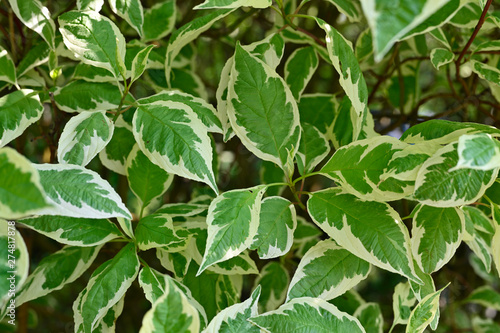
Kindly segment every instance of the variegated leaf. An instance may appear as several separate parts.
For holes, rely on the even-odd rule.
[[[260,212],[258,230],[250,247],[253,250],[257,249],[260,259],[270,259],[285,255],[290,249],[293,243],[293,234],[297,225],[295,208],[291,202],[281,197],[266,197],[262,202]]]
[[[40,210],[50,207],[43,189],[38,172],[33,166],[30,161],[10,147],[0,148],[0,218],[11,219],[16,219],[35,214]]]
[[[67,165],[41,164],[39,165],[34,165],[40,176],[40,182],[47,195],[47,201],[54,207],[44,209],[38,212],[41,215],[58,215],[74,217],[96,218],[122,217],[131,219],[131,214],[122,202],[119,196],[107,181],[104,180],[95,172],[76,165]]]
[[[16,69],[16,68],[12,59],[7,50],[5,50],[1,45],[0,47],[0,81],[9,82],[7,83],[13,84],[17,84]]]
[[[415,304],[417,300],[408,282],[402,282],[395,286],[393,297],[393,309],[394,317],[393,326],[400,324],[407,324],[411,313],[411,309]]]
[[[473,291],[463,302],[469,303],[473,303],[481,305],[485,307],[494,309],[500,312],[500,294],[490,286],[486,285],[478,288]]]
[[[317,68],[319,63],[317,54],[313,47],[309,46],[295,50],[288,59],[285,65],[285,74],[284,78],[296,100],[299,100],[308,82],[309,82]]]
[[[172,218],[165,214],[153,214],[143,218],[139,222],[135,230],[135,235],[137,243],[139,249],[143,251],[153,248],[162,247],[167,247],[175,243],[179,243],[184,242],[182,238],[178,237],[174,230]]]
[[[144,17],[143,8],[140,0],[109,0],[109,4],[112,11],[116,14],[122,18],[134,28],[142,38],[143,34],[143,29]]]
[[[341,0],[328,0],[328,3],[329,2],[335,6],[339,12],[343,14],[348,18],[350,22],[359,22],[361,19],[362,15],[360,6],[358,2],[357,1]]]
[[[431,56],[431,62],[438,71],[440,67],[447,64],[451,63],[454,59],[454,55],[450,50],[441,48],[436,48],[431,51],[430,58]]]
[[[440,290],[430,294],[423,298],[417,306],[413,310],[410,315],[406,329],[406,333],[422,333],[426,328],[433,320],[439,308],[439,299],[441,292],[447,287],[445,287]]]
[[[262,288],[258,303],[259,303],[259,312],[263,313],[266,312],[277,309],[285,300],[288,287],[290,282],[290,278],[288,272],[284,266],[278,262],[274,261],[271,261],[262,268],[259,275],[254,283],[254,288],[260,285]]]
[[[350,252],[374,265],[389,271],[397,273],[415,281],[420,282],[414,271],[408,231],[395,210],[387,204],[379,202],[363,201],[350,194],[343,193],[336,188],[313,193],[307,203],[308,211],[315,223],[341,246]]]
[[[38,298],[60,289],[76,280],[79,277],[88,269],[93,262],[102,246],[92,247],[86,247],[66,246],[61,250],[42,259],[38,264],[36,268],[29,276],[16,298],[17,307],[24,303]]]
[[[306,331],[316,332],[320,331],[329,332],[333,330],[340,332],[365,332],[360,322],[354,317],[338,310],[335,306],[321,299],[306,297],[294,299],[286,303],[276,310],[272,311],[248,319],[261,328],[270,332],[281,332],[285,326],[286,330],[292,332],[301,330]]]
[[[124,302],[125,296],[123,296],[118,302],[109,309],[100,322],[95,331],[103,333],[115,333],[116,329],[116,321],[123,311],[124,306]]]
[[[330,146],[325,135],[312,125],[308,123],[302,123],[302,132],[298,151],[296,157],[299,173],[302,175],[312,172],[317,165],[327,156],[330,151]]]
[[[104,4],[104,0],[77,0],[77,6],[78,10],[83,10],[81,11],[89,10],[97,12],[99,12]]]
[[[216,263],[222,262],[238,255],[251,245],[258,230],[259,218],[261,207],[261,199],[266,188],[265,186],[262,185],[247,189],[234,190],[223,193],[213,200],[209,207],[207,219],[208,229],[208,235],[204,257],[197,275],[201,274],[207,267]]]
[[[148,62],[148,58],[151,51],[154,46],[155,45],[149,45],[137,53],[133,60],[132,64],[131,73],[131,78],[130,85],[140,77],[143,73],[146,68]]]
[[[113,239],[120,237],[121,233],[115,224],[106,219],[99,219],[79,218],[63,216],[55,216],[45,215],[37,217],[21,219],[19,222],[43,235],[63,244],[82,247],[94,246],[105,243]]]
[[[12,92],[0,98],[0,147],[4,146],[19,136],[32,124],[38,121],[41,117],[43,113],[43,107],[40,101],[38,94],[32,90],[28,89],[23,89]]]
[[[486,171],[467,169],[449,170],[458,164],[459,157],[457,151],[457,144],[448,144],[439,150],[431,157],[424,162],[418,173],[415,183],[414,198],[424,204],[437,207],[451,207],[473,203],[483,195],[486,190],[495,180],[498,173],[498,168],[493,170]]]
[[[384,322],[381,309],[379,304],[375,303],[366,303],[362,305],[355,311],[354,316],[358,319],[365,330],[369,333],[383,333]]]
[[[272,5],[272,0],[206,0],[201,4],[196,6],[192,9],[201,9],[224,8],[236,8],[244,6],[247,6],[255,8],[266,8]]]
[[[458,154],[459,158],[456,166],[454,169],[464,168],[478,170],[492,170],[500,167],[500,142],[492,137],[488,134],[474,134],[472,135],[465,135],[461,136],[458,142]]]
[[[463,239],[464,241],[469,247],[478,257],[484,265],[485,269],[489,272],[491,268],[491,264],[492,260],[491,255],[491,239],[495,233],[495,228],[492,221],[480,210],[478,208],[469,206],[462,207],[465,218],[465,229]]]
[[[370,272],[371,268],[370,264],[354,255],[350,252],[337,245],[332,239],[319,242],[310,249],[309,249],[301,260],[288,289],[287,300],[302,297],[317,297],[328,301],[341,295],[358,284],[358,283],[366,278]]]
[[[168,35],[174,29],[177,12],[175,0],[165,0],[159,3],[155,3],[152,7],[145,10],[144,15],[143,31],[144,31],[143,37],[145,41],[159,40]],[[161,20],[162,24],[158,24]]]
[[[132,127],[122,119],[124,118],[120,116],[115,123],[114,133],[110,141],[106,146],[99,154],[99,158],[102,164],[107,168],[119,174],[126,176],[126,164],[128,157],[134,146],[136,144],[134,136],[132,132]]]
[[[172,218],[180,216],[187,217],[199,215],[207,211],[208,205],[201,204],[179,203],[170,203],[162,206],[154,212],[157,214],[159,213],[164,214],[169,214]]]
[[[60,137],[57,152],[59,163],[66,164],[73,164],[82,166],[86,166],[109,142],[113,136],[114,126],[111,120],[106,116],[104,111],[98,112],[83,112],[71,118],[65,126],[63,131]]]

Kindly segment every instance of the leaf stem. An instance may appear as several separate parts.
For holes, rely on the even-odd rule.
[[[125,86],[125,90],[123,94],[120,102],[114,117],[112,121],[115,123],[121,113],[121,109],[123,106],[125,99],[127,96],[129,92],[129,85],[127,85],[127,81],[124,79]]]
[[[291,184],[294,185],[298,182],[306,178],[316,175],[320,175],[324,174],[319,171],[316,172],[312,172],[304,175],[294,180]]]

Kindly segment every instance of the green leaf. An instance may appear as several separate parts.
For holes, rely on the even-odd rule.
[[[166,204],[160,207],[155,213],[168,214],[173,218],[179,216],[187,217],[192,216],[199,215],[207,211],[208,205],[201,204],[179,203],[169,203],[171,204]]]
[[[209,207],[207,219],[208,229],[208,236],[205,253],[197,275],[201,274],[208,266],[221,262],[236,256],[251,245],[258,230],[259,218],[261,207],[261,199],[267,187],[260,185],[248,189],[234,190],[223,193],[213,200]]]
[[[450,51],[451,50],[440,48],[436,48],[431,51],[430,55],[432,64],[438,71],[441,66],[451,63],[452,62],[453,62],[455,54]]]
[[[407,324],[411,313],[411,308],[413,307],[417,300],[408,282],[402,282],[397,284],[394,290],[393,299],[393,307],[394,317],[393,326],[400,324]]]
[[[288,59],[285,65],[285,81],[288,85],[295,99],[299,100],[307,84],[311,79],[318,66],[319,63],[317,54],[313,47],[309,46],[295,50]]]
[[[109,309],[100,322],[95,331],[99,332],[108,333],[114,333],[116,330],[116,321],[123,311],[124,306],[124,302],[125,296],[123,296],[118,302]]]
[[[58,215],[74,217],[95,218],[122,217],[131,219],[131,214],[122,202],[119,196],[107,181],[103,180],[96,172],[74,165],[46,164],[34,165],[40,176],[40,182],[47,195],[47,200],[54,207],[45,209],[39,212],[40,215]]]
[[[70,83],[62,87],[58,87],[54,94],[54,100],[58,108],[66,112],[99,111],[118,108],[121,98],[120,88],[112,83],[106,82],[90,82],[78,80]]]
[[[170,78],[170,72],[172,64],[176,56],[178,55],[182,48],[197,38],[201,34],[206,31],[217,21],[222,19],[236,9],[220,9],[209,14],[195,19],[176,30],[171,36],[168,43],[165,64],[165,75],[167,79],[167,83],[169,84]]]
[[[143,36],[143,29],[144,17],[143,8],[140,0],[109,0],[109,4],[112,11],[116,14],[122,18],[128,23],[137,31],[140,36]],[[126,53],[122,53],[123,55]]]
[[[302,175],[312,172],[317,165],[323,161],[330,151],[330,147],[325,135],[320,132],[317,128],[310,124],[304,123],[302,126],[302,132],[298,151],[296,156],[299,173]]]
[[[178,237],[174,230],[172,218],[165,214],[155,214],[142,218],[139,222],[135,230],[135,235],[137,242],[138,248],[143,251],[153,248],[162,247],[167,247],[174,243],[179,243],[183,241],[183,239]]]
[[[71,283],[79,277],[91,266],[100,250],[101,246],[95,247],[85,247],[67,246],[62,249],[42,259],[38,264],[36,268],[29,276],[19,293],[16,299],[16,305],[19,306],[24,303],[38,298],[48,294],[54,291],[62,289],[66,285]]]
[[[73,75],[73,79],[78,80],[82,80],[90,82],[115,82],[116,80],[112,73],[105,69],[88,65],[84,63],[79,63],[76,67]],[[123,79],[121,76],[118,80],[122,81]]]
[[[198,312],[190,303],[186,295],[176,286],[174,282],[169,279],[165,285],[165,293],[156,300],[152,308],[145,315],[143,319],[142,326],[139,332],[144,333],[155,332],[159,333],[164,332],[177,332],[181,333],[188,332],[199,332],[200,326],[200,322]]]
[[[63,244],[83,247],[94,246],[105,243],[122,235],[115,224],[106,219],[99,219],[79,218],[63,216],[50,216],[46,215],[37,217],[19,220],[19,222],[43,235]]]
[[[159,40],[171,33],[174,28],[176,19],[177,11],[175,3],[175,0],[166,0],[155,4],[152,7],[144,11],[143,36],[144,41]]]
[[[415,187],[414,198],[424,204],[437,207],[450,207],[470,204],[478,200],[495,180],[499,169],[487,171],[467,169],[452,170],[452,168],[457,165],[459,159],[457,151],[457,144],[448,144],[439,150],[431,157],[424,162],[418,173],[415,183]]]
[[[120,77],[119,65],[116,58],[124,59],[125,53],[125,40],[122,34],[116,25],[108,18],[92,11],[83,12],[73,11],[62,14],[58,19],[60,28],[59,29],[63,37],[64,44],[78,59],[87,64],[109,70],[116,78]]]
[[[412,212],[413,217],[413,221],[411,245],[414,258],[424,273],[430,274],[442,268],[454,255],[462,241],[462,237],[465,227],[465,218],[463,212],[455,207],[441,208],[422,205]]]
[[[354,314],[354,315],[360,322],[362,326],[363,326],[367,333],[382,333],[383,331],[384,322],[380,306],[376,303],[365,303],[358,308]]]
[[[474,72],[481,78],[495,84],[496,85],[500,85],[500,71],[499,69],[495,67],[472,59],[470,63],[472,71]]]
[[[19,63],[16,70],[18,78],[19,78],[26,74],[27,72],[35,67],[45,63],[49,60],[50,48],[45,42],[41,42],[32,46],[27,52],[23,59]]]
[[[433,320],[437,313],[439,309],[439,297],[441,293],[446,287],[445,287],[440,290],[430,294],[423,298],[417,306],[413,310],[411,313],[406,330],[407,333],[422,333],[426,328]]]
[[[41,117],[43,113],[43,108],[38,95],[33,90],[27,89],[15,91],[0,98],[0,147],[4,146],[19,136],[32,124],[38,121]]]
[[[450,21],[451,24],[457,27],[464,28],[474,28],[477,24],[482,12],[481,7],[477,4],[471,1],[467,1],[465,6],[461,7],[460,9],[453,17]]]
[[[491,238],[495,233],[495,229],[492,222],[482,211],[477,208],[469,206],[462,207],[465,218],[465,230],[463,239],[470,248],[479,258],[484,265],[485,269],[489,272],[491,268]]]
[[[96,328],[108,310],[120,300],[137,276],[140,266],[133,242],[124,246],[114,258],[107,261],[98,267],[92,275],[85,289],[79,295],[73,306],[76,328],[83,324],[83,332],[90,332]]]
[[[104,0],[77,0],[77,6],[78,10],[84,11],[87,10],[98,12],[100,11],[104,3]]]
[[[459,157],[457,165],[454,169],[459,169],[464,168],[478,170],[483,170],[483,171],[495,169],[500,167],[500,142],[499,142],[488,134],[479,133],[481,134],[465,135],[461,136],[458,142],[458,155]]]
[[[0,81],[4,81],[15,85],[17,84],[16,71],[15,65],[12,59],[7,50],[0,46]]]
[[[244,6],[247,6],[255,8],[266,8],[272,5],[272,0],[206,0],[201,4],[196,6],[192,9],[201,9],[224,8],[236,8]]]
[[[275,311],[271,311],[249,319],[252,322],[261,328],[271,332],[281,332],[285,326],[287,331],[294,332],[302,331],[307,332],[365,332],[358,319],[338,310],[335,306],[321,299],[306,297],[291,300]]]
[[[500,312],[500,294],[496,291],[490,286],[483,286],[474,290],[463,302],[469,303],[473,303],[481,305],[488,308],[493,308]]]
[[[24,284],[28,276],[29,270],[29,254],[24,241],[19,231],[15,227],[15,222],[0,219],[0,294],[0,319],[6,312],[8,306],[12,306],[12,299]]]
[[[456,122],[433,119],[413,126],[403,133],[401,140],[411,144],[412,143],[417,143],[425,141],[435,144],[446,144],[458,141],[461,136],[467,134],[472,134],[483,133],[490,134],[495,137],[500,137],[500,130],[494,127],[482,124],[463,122]]]
[[[270,67],[260,60],[253,56],[237,44],[229,85],[228,98],[228,114],[231,125],[235,132],[247,149],[260,158],[277,164],[289,174],[290,163],[297,150],[300,137],[299,113],[294,97],[282,78],[277,75]]]
[[[358,2],[354,1],[344,0],[328,0],[328,2],[329,2],[335,6],[339,12],[343,14],[348,18],[350,22],[358,22],[360,21],[362,16],[361,11],[361,9]]]
[[[71,118],[65,126],[63,131],[60,137],[57,152],[59,163],[64,164],[73,164],[83,166],[87,165],[109,142],[113,135],[114,126],[110,119],[106,116],[104,111],[98,112],[83,112]]]
[[[136,143],[133,135],[131,126],[122,119],[124,118],[120,116],[114,125],[115,125],[113,136],[110,141],[106,146],[99,154],[99,159],[105,167],[121,175],[126,175],[126,163],[129,155]]]
[[[290,249],[293,243],[293,234],[297,225],[295,208],[291,202],[281,197],[266,197],[261,203],[258,230],[250,247],[252,250],[257,249],[260,259],[267,259],[276,258],[286,254]]]
[[[298,104],[301,124],[308,123],[314,126],[322,133],[330,137],[332,132],[335,115],[333,111],[338,109],[338,103],[333,95],[323,94],[303,94]]]
[[[187,178],[206,183],[217,193],[217,186],[212,168],[212,148],[207,129],[189,105],[173,101],[159,101],[139,105],[133,117],[133,130],[134,136],[140,148],[147,157],[153,162],[169,173],[175,174]]]
[[[36,213],[40,210],[50,206],[45,198],[46,196],[43,190],[38,173],[29,160],[10,147],[0,148],[0,218],[15,219],[31,215]]]
[[[360,0],[365,16],[372,31],[375,54],[375,59],[378,63],[395,43],[403,37],[407,33],[424,21],[430,16],[441,8],[441,7],[450,0],[439,0],[435,1],[427,0],[402,0],[398,3],[386,2],[382,0]],[[394,15],[397,11],[398,15]]]
[[[333,240],[329,239],[318,243],[308,250],[300,262],[288,290],[287,299],[288,300],[300,297],[315,297],[327,300],[333,299],[343,294],[348,290],[352,288],[367,277],[370,272],[371,268],[370,264],[354,255],[336,244]]]
[[[139,52],[137,54],[134,58],[132,64],[132,71],[130,85],[140,77],[143,73],[146,68],[146,67],[148,60],[149,55],[154,45],[149,45],[143,49]]]
[[[173,176],[164,171],[164,170],[150,161],[139,148],[136,144],[128,156],[126,167],[127,178],[132,191],[140,201],[141,215],[142,217],[142,210],[150,204],[154,199],[159,197],[164,194],[172,182]]]
[[[259,333],[260,329],[247,320],[251,317],[258,315],[258,302],[261,291],[261,287],[259,285],[252,293],[250,297],[244,302],[233,305],[223,310],[217,314],[203,331],[204,333],[215,332],[244,332],[253,333],[251,332]]]
[[[259,300],[259,312],[265,312],[274,310],[280,306],[286,300],[286,294],[290,280],[288,272],[284,266],[278,262],[274,261],[271,261],[261,268],[259,275],[254,282],[254,288],[260,285],[262,288]]]
[[[385,203],[367,201],[363,201],[350,194],[342,193],[339,189],[333,188],[313,193],[307,203],[308,211],[315,223],[341,246],[353,254],[370,263],[386,270],[400,274],[412,280],[420,282],[414,271],[410,246],[410,241],[408,231],[395,210]]]
[[[51,49],[55,49],[55,37],[56,29],[55,24],[51,17],[50,13],[47,8],[43,6],[39,0],[31,0],[27,1],[23,0],[9,0],[9,3],[12,10],[23,24],[30,29],[31,29],[38,33],[47,43]]]

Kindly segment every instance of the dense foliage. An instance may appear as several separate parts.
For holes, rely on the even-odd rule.
[[[7,0],[0,4],[0,233],[0,332],[371,332],[499,332],[500,206],[500,129],[500,13],[492,0],[214,0],[198,1],[108,0]]]

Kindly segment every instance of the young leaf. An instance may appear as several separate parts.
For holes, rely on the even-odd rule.
[[[124,217],[131,219],[131,214],[122,202],[119,196],[107,181],[104,180],[95,172],[76,165],[66,165],[43,164],[39,165],[34,165],[40,176],[40,182],[47,195],[47,200],[54,207],[41,210],[38,214],[45,215],[58,215],[75,217],[94,218]]]
[[[384,322],[380,306],[376,303],[365,303],[358,308],[354,314],[354,316],[359,320],[361,324],[368,333],[382,333],[383,331]]]
[[[261,205],[258,230],[250,247],[252,250],[257,249],[260,259],[270,259],[285,255],[290,249],[293,243],[293,234],[297,225],[295,208],[291,202],[281,197],[268,197],[263,200]]]
[[[224,8],[237,8],[243,6],[247,6],[255,8],[266,8],[272,5],[272,0],[206,0],[201,4],[196,6],[192,9],[201,9]]]
[[[131,76],[130,85],[140,77],[143,73],[146,68],[146,67],[148,60],[149,55],[154,45],[149,45],[136,54],[132,63],[132,72]]]
[[[16,71],[16,69],[13,61],[7,50],[0,46],[0,81],[4,81],[15,85],[17,84]]]
[[[450,170],[452,167],[457,165],[459,158],[457,151],[457,144],[449,144],[439,150],[431,157],[424,162],[418,173],[415,183],[415,187],[414,198],[424,204],[437,207],[450,207],[471,204],[481,197],[489,186],[494,182],[498,173],[498,169],[486,171],[467,169]]]
[[[83,274],[92,264],[102,246],[92,247],[86,247],[66,246],[61,250],[42,259],[39,263],[34,271],[29,276],[19,293],[16,299],[16,305],[18,306],[24,303],[38,298],[48,294],[54,291],[62,289],[66,285],[71,283]]]
[[[172,182],[173,176],[164,171],[164,170],[150,161],[139,148],[136,144],[127,158],[126,173],[130,188],[132,191],[140,201],[141,215],[142,217],[142,210],[146,207],[156,198],[164,194]]]
[[[300,297],[315,297],[323,299],[327,301],[336,298],[355,286],[367,277],[371,269],[370,264],[337,245],[333,240],[329,239],[318,243],[306,252],[299,264],[288,290],[287,299],[288,300]]]
[[[172,101],[158,101],[140,105],[134,115],[133,122],[133,132],[136,140],[143,153],[154,163],[158,165],[166,171],[187,178],[206,183],[217,193],[217,186],[212,168],[212,148],[206,128],[189,105]]]
[[[96,332],[111,333],[116,332],[116,321],[123,311],[124,306],[124,302],[125,296],[123,296],[117,303],[110,308],[104,316],[95,330]]]
[[[208,205],[201,204],[179,203],[173,203],[169,204],[165,204],[155,211],[156,214],[167,214],[173,218],[179,216],[187,217],[192,216],[199,215],[207,211]]]
[[[415,274],[410,247],[410,241],[408,231],[396,211],[386,203],[363,201],[349,194],[343,193],[338,189],[334,188],[313,193],[307,203],[309,213],[317,225],[338,243],[342,247],[359,257],[379,267],[402,275],[419,283],[420,279]]]
[[[413,307],[417,300],[408,282],[402,282],[395,286],[393,297],[393,307],[394,317],[393,326],[400,324],[407,324],[411,313],[411,308]]]
[[[492,137],[488,134],[475,134],[471,135],[465,135],[461,136],[458,142],[458,152],[459,158],[455,170],[463,168],[478,170],[483,170],[485,171],[495,169],[500,167],[500,142]]]
[[[302,123],[302,132],[298,151],[296,156],[299,173],[302,175],[312,172],[317,165],[327,156],[330,151],[330,146],[324,134],[323,134],[314,126],[308,123]]]
[[[258,315],[258,302],[261,291],[261,287],[259,285],[252,293],[250,297],[244,302],[233,305],[223,310],[216,315],[202,332],[206,333],[227,331],[236,332],[260,333],[260,329],[247,320],[251,317]]]
[[[144,11],[143,36],[144,41],[159,40],[168,35],[174,29],[177,11],[175,3],[175,0],[167,0],[154,4],[152,7]],[[157,23],[161,22],[161,24]]]
[[[261,206],[261,199],[266,188],[265,186],[261,185],[247,189],[234,190],[223,193],[213,200],[209,207],[207,219],[208,229],[208,236],[205,253],[197,275],[201,274],[207,267],[216,263],[221,262],[236,256],[251,245],[254,238],[258,231],[259,217]]]
[[[31,215],[36,213],[40,210],[51,206],[45,199],[46,195],[40,182],[40,178],[38,173],[29,160],[10,147],[0,148],[0,218],[15,219]]]
[[[362,16],[361,11],[361,9],[358,3],[358,2],[346,0],[327,0],[336,7],[340,13],[344,14],[349,20],[351,22],[358,22],[360,21]]]
[[[113,135],[110,141],[106,146],[99,154],[99,159],[105,167],[119,174],[126,176],[126,163],[129,155],[136,143],[132,131],[132,127],[124,121],[122,116],[119,116],[118,120],[114,123],[115,127]]]
[[[135,230],[135,235],[139,249],[143,251],[153,248],[162,247],[167,247],[174,243],[179,243],[183,241],[183,239],[178,237],[174,231],[172,218],[165,214],[154,214],[143,218],[139,222]]]
[[[472,71],[478,75],[481,78],[489,82],[493,83],[497,85],[500,85],[500,70],[497,68],[493,66],[485,64],[481,62],[473,60],[470,61]]]
[[[121,233],[115,224],[106,219],[99,219],[79,218],[63,216],[54,216],[46,215],[37,217],[21,219],[18,222],[60,243],[73,246],[86,247],[99,245],[121,236]]]
[[[98,12],[100,12],[101,9],[104,4],[104,0],[77,0],[77,6],[78,10],[84,11],[87,10]]]
[[[51,49],[55,49],[55,35],[56,29],[55,24],[51,17],[50,13],[47,8],[43,6],[39,0],[32,0],[28,1],[22,0],[9,0],[9,3],[13,11],[19,19],[24,25],[38,33],[47,43]]]
[[[83,322],[83,328],[85,332],[90,332],[96,328],[109,309],[117,303],[122,297],[135,279],[138,273],[140,265],[133,242],[124,246],[114,258],[109,260],[97,268],[92,275],[85,289],[80,293],[79,297],[74,304],[75,326],[78,327],[79,321]]]
[[[375,59],[378,63],[395,43],[408,32],[442,7],[449,0],[439,0],[435,1],[425,0],[401,0],[395,8],[393,4],[388,4],[381,0],[361,0],[361,4],[369,25],[372,31],[375,54]],[[394,16],[395,9],[404,14]]]
[[[292,332],[296,331],[325,332],[365,332],[358,319],[338,310],[335,306],[321,299],[306,297],[291,300],[276,310],[268,312],[261,315],[250,318],[249,320],[261,328],[273,332],[278,332],[283,331],[283,326],[288,331]]]
[[[177,332],[181,333],[192,332],[199,332],[200,326],[198,311],[190,304],[188,299],[184,293],[169,279],[165,285],[165,293],[157,299],[150,310],[146,314],[143,319],[142,326],[139,333],[167,332]]]
[[[441,48],[436,48],[431,51],[430,58],[431,56],[431,62],[438,71],[440,67],[447,64],[451,63],[454,59],[454,55],[450,50]]]
[[[122,18],[128,23],[137,31],[140,36],[143,36],[143,27],[144,19],[143,8],[140,0],[109,0],[109,4],[112,11],[116,14]]]
[[[25,89],[12,92],[0,98],[0,107],[1,111],[0,116],[0,147],[4,146],[19,136],[32,124],[38,121],[41,117],[43,113],[43,107],[40,101],[38,94],[29,89]]]
[[[259,312],[266,312],[277,309],[285,301],[287,289],[290,282],[290,278],[288,272],[284,266],[278,262],[274,261],[271,261],[262,268],[259,275],[254,283],[254,288],[260,285],[262,288],[258,303],[259,303]]]
[[[411,245],[413,255],[423,272],[430,274],[442,268],[454,255],[456,250],[462,242],[462,237],[465,227],[465,218],[463,212],[459,209],[455,207],[445,208],[440,208],[422,205],[413,214],[413,221]]]
[[[440,290],[430,294],[423,298],[417,306],[413,310],[410,315],[406,329],[406,333],[422,333],[426,328],[433,320],[439,308],[439,297],[441,293],[445,287]]]
[[[73,11],[62,14],[58,19],[60,28],[59,29],[63,37],[64,43],[69,50],[73,52],[75,56],[83,62],[91,65],[109,70],[116,78],[120,77],[120,70],[117,62],[117,58],[124,59],[125,53],[125,40],[122,34],[116,25],[108,18],[92,11],[83,12]]]
[[[307,84],[312,77],[318,66],[318,57],[316,52],[313,47],[309,46],[309,47],[300,48],[293,52],[288,59],[285,65],[285,81],[288,85],[292,93],[296,100],[299,100]]]
[[[286,173],[290,173],[288,164],[297,151],[300,137],[299,113],[294,97],[282,78],[277,75],[270,67],[260,60],[253,56],[239,45],[237,45],[229,84],[228,99],[228,115],[232,127],[245,146],[259,158],[278,164]]]
[[[106,116],[104,111],[98,112],[83,112],[71,118],[65,126],[60,138],[57,152],[59,163],[64,164],[73,164],[82,166],[86,166],[110,141],[113,135],[114,126],[110,119]]]

